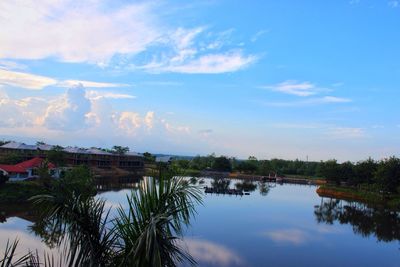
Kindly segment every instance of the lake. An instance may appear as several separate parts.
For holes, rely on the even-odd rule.
[[[229,184],[221,185],[230,188],[240,187],[250,192],[250,195],[236,196],[237,195],[204,194],[203,205],[197,206],[197,215],[192,219],[192,223],[185,233],[184,244],[200,266],[353,266],[400,266],[400,213],[381,209],[370,208],[363,204],[319,197],[316,192],[317,186],[252,182],[251,184],[232,179]],[[20,241],[19,252],[35,249],[42,251],[48,248],[30,228],[31,223],[28,209],[24,212],[20,211],[3,221],[0,225],[0,253],[8,240],[18,237]],[[117,191],[100,192],[97,197],[107,200],[106,205],[111,208],[126,204],[126,194],[130,194],[130,188]],[[201,186],[216,186],[216,181],[208,178],[190,180]],[[0,214],[4,213],[0,206]]]

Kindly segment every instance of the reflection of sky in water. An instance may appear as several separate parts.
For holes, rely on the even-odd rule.
[[[204,195],[204,204],[197,208],[197,214],[185,235],[185,244],[189,251],[201,266],[375,266],[400,266],[400,245],[398,241],[388,243],[378,242],[374,236],[364,237],[354,234],[351,224],[340,225],[337,221],[330,225],[324,223],[318,224],[314,215],[314,206],[320,204],[321,198],[316,194],[314,186],[287,185],[278,185],[269,190],[266,196],[261,195],[258,188],[248,196],[210,195]],[[27,231],[29,222],[16,218],[9,218],[6,223],[0,225],[0,243],[3,247],[8,238],[14,239],[18,235],[25,248],[42,249],[43,245],[39,243],[40,239],[35,237]],[[116,191],[102,193],[98,196],[107,200],[107,207],[113,208],[111,216],[115,215],[115,208],[126,203],[126,196],[131,190]],[[211,181],[207,180],[202,186],[209,185]],[[230,188],[235,187],[232,182]]]

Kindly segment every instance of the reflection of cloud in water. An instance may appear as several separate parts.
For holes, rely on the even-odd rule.
[[[30,251],[38,251],[39,255],[42,256],[45,250],[46,252],[52,251],[48,247],[41,242],[40,238],[34,236],[20,230],[15,230],[11,232],[5,229],[0,229],[0,254],[3,255],[8,239],[11,244],[17,239],[19,241],[17,249],[17,257],[25,254]]]
[[[217,266],[239,266],[243,265],[242,259],[234,252],[228,248],[218,244],[208,241],[204,240],[196,239],[185,238],[183,242],[187,249],[189,253],[196,261],[211,264]]]
[[[280,229],[282,230],[278,230],[263,232],[262,235],[265,236],[278,243],[290,243],[296,245],[300,245],[305,243],[311,239],[310,235],[306,232],[298,229]]]

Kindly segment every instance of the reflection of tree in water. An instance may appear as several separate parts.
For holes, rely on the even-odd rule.
[[[331,199],[326,199],[328,200],[321,199],[321,204],[316,206],[315,207],[314,214],[318,223],[322,223],[333,224],[336,220],[341,224],[351,224],[355,233],[365,237],[373,235],[377,237],[378,241],[390,242],[391,241],[400,240],[400,213],[382,208],[368,207],[366,204],[355,202],[348,203],[341,200]]]
[[[270,191],[270,187],[268,183],[266,182],[260,181],[258,184],[259,191],[262,196],[266,196],[269,192]]]
[[[193,185],[195,185],[197,182],[197,178],[195,177],[191,177],[190,179],[190,183]]]
[[[256,184],[251,181],[242,181],[244,182],[236,183],[235,185],[236,189],[245,191],[250,192],[252,192],[256,190],[257,186]]]
[[[229,179],[213,178],[213,182],[212,180],[211,185],[212,187],[221,191],[229,189],[229,186],[231,181]]]
[[[41,219],[35,222],[35,223],[28,227],[30,231],[40,238],[49,248],[54,248],[60,245],[60,241],[64,230],[63,227],[63,223],[59,220],[51,220],[47,218],[41,218]]]

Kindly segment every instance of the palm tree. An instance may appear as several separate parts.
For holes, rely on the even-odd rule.
[[[109,221],[110,210],[105,210],[105,201],[88,196],[75,195],[75,190],[62,190],[64,195],[57,194],[57,188],[52,194],[37,196],[33,200],[43,211],[43,215],[46,222],[45,228],[49,232],[46,236],[56,240],[58,246],[64,244],[63,254],[65,265],[72,266],[175,266],[180,262],[185,261],[194,264],[194,260],[178,243],[183,234],[183,230],[189,225],[191,216],[195,214],[195,205],[201,203],[201,194],[199,189],[181,178],[159,179],[158,184],[156,179],[149,177],[143,180],[139,189],[127,196],[128,210],[118,207],[118,216]],[[8,255],[0,261],[0,265],[5,262],[11,262],[12,257]],[[27,263],[33,258],[31,253],[21,261]],[[73,192],[66,196],[64,192]]]

